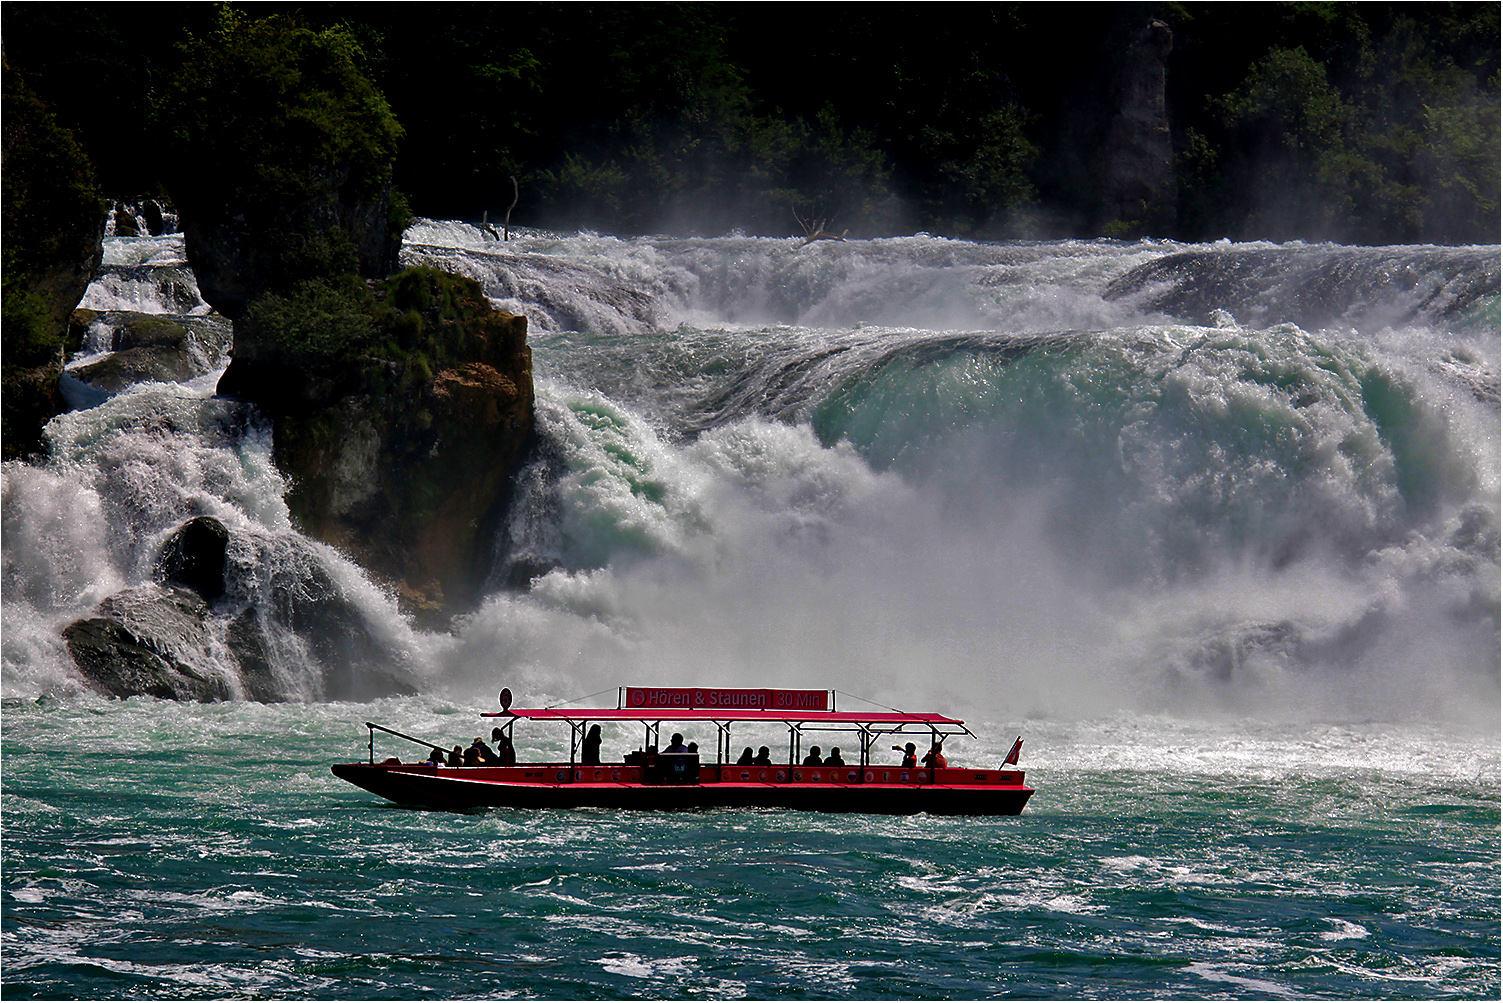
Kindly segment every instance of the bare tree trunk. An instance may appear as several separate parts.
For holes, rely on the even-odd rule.
[[[519,192],[516,179],[513,175],[510,179],[512,181],[514,192],[514,197],[512,203],[508,208],[504,225],[504,241],[509,241],[509,226],[511,214],[517,203],[519,196]]]

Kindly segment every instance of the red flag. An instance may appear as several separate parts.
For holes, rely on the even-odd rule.
[[[1023,738],[1019,736],[1004,760],[1002,765],[1017,765],[1019,761],[1019,755],[1023,742]]]

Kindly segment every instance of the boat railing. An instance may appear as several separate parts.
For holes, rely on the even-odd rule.
[[[387,727],[370,722],[365,722],[365,726],[369,729],[369,761],[374,765],[374,735],[376,731],[380,731],[407,740],[431,750],[435,750],[441,753],[445,751],[442,747],[426,740],[414,737]]]

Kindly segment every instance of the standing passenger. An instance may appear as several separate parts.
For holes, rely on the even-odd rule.
[[[600,751],[602,742],[601,729],[598,725],[592,725],[582,744],[581,764],[588,766],[600,765],[601,761]]]
[[[496,742],[499,765],[506,766],[514,766],[516,762],[515,750],[509,738],[501,728],[494,728],[492,734],[492,740]]]

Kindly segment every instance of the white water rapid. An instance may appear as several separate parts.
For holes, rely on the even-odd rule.
[[[311,700],[357,696],[341,653],[311,641],[295,593],[296,565],[312,561],[412,686],[488,705],[501,684],[540,699],[577,696],[627,683],[826,686],[915,709],[941,705],[981,719],[1100,714],[1120,709],[1275,718],[1496,720],[1499,690],[1499,272],[1497,248],[1366,248],[1103,241],[979,244],[928,237],[814,243],[747,237],[689,240],[525,233],[506,245],[465,224],[422,221],[407,234],[404,256],[474,276],[498,306],[529,317],[541,442],[496,547],[492,593],[446,633],[416,632],[352,563],[291,527],[265,424],[245,407],[213,398],[216,368],[185,384],[139,384],[49,425],[50,461],[4,466],[4,694],[30,697],[82,687],[57,632],[116,591],[148,581],[164,540],[192,515],[211,514],[232,529],[245,585],[214,607],[217,632],[250,615],[276,637],[273,671],[291,696]],[[83,305],[176,314],[204,314],[177,237],[110,239],[108,267]]]

